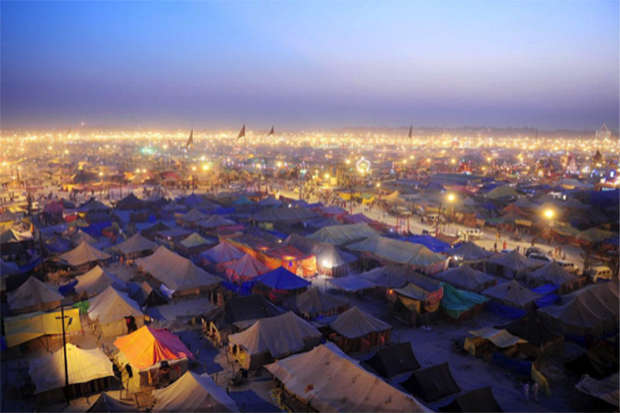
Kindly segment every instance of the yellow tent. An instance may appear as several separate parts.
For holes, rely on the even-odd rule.
[[[46,313],[44,312],[37,312],[25,314],[13,317],[8,317],[4,319],[5,336],[8,347],[12,347],[46,335],[62,335],[61,315],[60,311]],[[82,328],[78,309],[65,310],[65,333],[70,334],[80,332]]]

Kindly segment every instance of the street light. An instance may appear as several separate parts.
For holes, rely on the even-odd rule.
[[[548,219],[550,220],[554,218],[555,212],[551,209],[546,209],[544,212],[544,216]]]

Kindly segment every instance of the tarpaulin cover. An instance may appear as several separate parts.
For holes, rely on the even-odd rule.
[[[139,369],[143,369],[148,368],[163,360],[175,360],[185,358],[194,358],[193,354],[187,348],[179,338],[165,329],[157,329],[146,326],[143,327],[128,335],[122,336],[117,339],[114,344],[125,356],[128,362],[133,366]]]
[[[529,279],[539,280],[556,286],[556,289],[563,284],[573,281],[579,277],[575,274],[571,273],[566,270],[559,264],[555,261],[554,261],[534,271],[527,273],[528,280]],[[531,289],[538,293],[550,293]]]
[[[427,235],[413,235],[400,240],[411,242],[409,243],[421,244],[436,253],[442,253],[447,251],[451,249],[450,244],[444,242],[434,237]]]
[[[490,301],[485,303],[484,307],[485,311],[501,316],[511,319],[517,319],[523,316],[527,313],[525,310],[503,305],[496,302]]]
[[[414,354],[410,342],[401,342],[403,343],[394,344],[382,349],[378,350],[373,357],[364,362],[371,367],[380,375],[386,378],[390,378],[401,373],[415,371],[421,367]]]
[[[347,305],[346,302],[324,292],[317,287],[310,287],[308,290],[297,295],[284,299],[282,306],[291,310],[309,315],[324,314],[328,314],[338,309]]]
[[[539,299],[535,300],[535,303],[538,308],[542,308],[546,306],[549,306],[554,304],[560,300],[560,296],[556,294],[551,293],[546,295]]]
[[[126,316],[142,317],[144,316],[138,304],[125,293],[117,291],[110,285],[104,292],[91,299],[88,312],[89,318],[93,321],[98,320],[102,324],[107,324],[116,321],[123,320]]]
[[[482,294],[493,299],[505,305],[522,309],[528,307],[529,304],[543,296],[533,292],[528,289],[515,280],[514,279],[509,282],[491,287],[483,291]]]
[[[549,328],[541,319],[537,311],[531,311],[522,317],[514,321],[504,325],[496,326],[496,328],[506,330],[512,334],[521,338],[535,345],[542,346],[563,336]]]
[[[434,276],[438,280],[451,284],[457,288],[466,290],[468,291],[477,292],[490,285],[493,285],[496,279],[494,277],[474,269],[466,264],[458,267],[447,270]]]
[[[104,222],[90,223],[88,227],[82,227],[81,230],[82,231],[88,234],[93,237],[101,237],[103,233],[103,230],[111,226],[112,222],[108,221]]]
[[[619,407],[620,395],[619,384],[620,378],[620,374],[616,373],[604,379],[600,380],[594,379],[587,375],[584,375],[578,383],[575,388],[586,394],[602,400],[616,407]]]
[[[449,284],[444,286],[444,293],[441,302],[441,309],[449,315],[457,319],[462,313],[467,311],[480,304],[486,303],[489,299],[481,295],[475,293],[457,289]]]
[[[37,312],[11,317],[4,318],[4,329],[7,345],[12,347],[46,335],[62,335],[61,311],[55,312]],[[68,334],[80,332],[82,328],[78,309],[67,309],[64,313],[66,322],[64,331]],[[71,321],[70,325],[67,321]]]
[[[372,236],[360,242],[354,243],[348,246],[350,250],[370,253],[380,258],[393,263],[402,264],[407,264],[422,267],[432,266],[446,262],[446,257],[440,254],[435,253],[422,245],[399,241],[378,236]]]
[[[16,290],[8,293],[8,298],[7,300],[10,310],[18,310],[48,303],[60,302],[64,298],[61,294],[57,292],[51,287],[32,276]]]
[[[317,347],[309,352],[287,358],[266,366],[269,371],[281,382],[289,392],[296,396],[303,403],[309,404],[312,409],[321,412],[394,412],[398,413],[425,412],[430,411],[412,397],[402,392],[365,370],[331,343]]]
[[[337,316],[334,321],[329,324],[331,328],[345,338],[357,338],[362,337],[374,332],[381,332],[391,330],[392,326],[385,322],[368,314],[355,306],[347,311]]]
[[[541,286],[530,289],[532,292],[544,295],[556,292],[559,287],[558,285],[551,284],[547,284],[542,286]]]
[[[66,284],[59,286],[58,291],[61,295],[65,296],[75,291],[75,286],[76,286],[78,282],[77,280],[74,280]]]
[[[77,283],[74,289],[79,294],[85,293],[90,297],[94,296],[102,292],[110,286],[111,286],[120,291],[127,291],[127,286],[125,282],[114,275],[98,266],[96,266],[85,274],[76,277]]]
[[[118,400],[112,397],[104,391],[95,402],[91,406],[86,412],[89,413],[137,413],[140,411],[135,407],[127,403]]]
[[[497,329],[490,327],[486,327],[481,329],[473,331],[468,332],[476,337],[487,339],[500,348],[508,348],[516,344],[521,343],[526,343],[527,341],[511,334],[507,330],[501,329]]]
[[[280,267],[256,278],[255,280],[273,289],[284,290],[291,290],[303,288],[311,284],[311,283],[282,267]]]
[[[461,389],[455,380],[451,372],[448,362],[415,371],[414,371],[408,379],[401,383],[403,387],[413,394],[421,398],[425,401],[430,402],[435,401],[449,395],[460,392]]]

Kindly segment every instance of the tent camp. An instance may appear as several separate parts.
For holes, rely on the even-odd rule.
[[[195,232],[190,235],[175,244],[177,250],[182,254],[188,257],[199,254],[199,253],[208,249],[213,246],[218,242],[213,239],[208,239]]]
[[[182,377],[172,384],[165,388],[154,391],[153,396],[157,402],[152,412],[159,413],[210,413],[239,412],[236,404],[223,389],[217,386],[208,374],[201,375],[188,371]]]
[[[291,245],[307,255],[316,255],[316,260],[317,270],[322,274],[333,277],[340,277],[348,275],[359,259],[356,256],[341,250],[329,243],[317,241],[310,238],[305,237],[295,234],[291,234],[284,242],[285,245]]]
[[[59,258],[71,266],[75,267],[79,267],[90,263],[104,261],[110,258],[110,255],[95,248],[85,242],[82,242],[74,249],[59,256]]]
[[[385,378],[390,378],[394,376],[405,372],[414,371],[421,368],[413,352],[411,342],[403,342],[396,344],[390,345],[377,351],[372,357],[364,362],[371,367],[381,376]]]
[[[140,270],[148,274],[160,283],[164,284],[167,288],[173,291],[173,296],[182,296],[198,294],[204,291],[210,291],[218,287],[222,279],[208,273],[195,265],[189,260],[178,255],[172,252],[163,246],[160,246],[154,254],[145,258],[137,259],[136,263]]]
[[[341,246],[370,237],[374,236],[378,233],[365,223],[360,224],[344,225],[340,225],[324,227],[318,231],[308,236],[310,239],[331,244],[335,246]]]
[[[317,329],[296,315],[292,311],[281,315],[269,318],[260,319],[245,331],[230,335],[228,348],[230,355],[238,361],[241,367],[248,369],[257,369],[278,359],[284,358],[292,354],[308,351],[321,343],[322,335]]]
[[[62,335],[62,310],[51,312],[34,312],[11,317],[4,317],[4,336],[6,340],[6,345],[10,348],[47,335]],[[82,328],[79,309],[64,309],[65,319],[71,322],[65,324],[65,333],[70,334],[81,332]]]
[[[374,346],[387,344],[389,342],[392,326],[385,322],[370,315],[356,306],[355,306],[339,315],[324,319],[320,324],[328,324],[330,329],[335,333],[332,339],[342,350],[348,353],[362,351]]]
[[[222,265],[242,258],[245,253],[236,247],[224,241],[212,248],[201,253],[200,252],[200,256],[203,260],[203,262],[206,262],[217,268],[218,267],[214,265]]]
[[[515,280],[511,280],[511,281],[488,288],[482,292],[482,294],[503,305],[525,310],[533,310],[536,306],[534,301],[541,298],[542,295],[535,293],[523,286]]]
[[[249,281],[261,275],[270,271],[271,269],[247,253],[242,258],[226,263],[224,266],[226,270],[226,275],[229,281],[237,283],[241,283]]]
[[[282,402],[293,412],[310,409],[319,412],[390,412],[397,413],[428,412],[428,409],[414,399],[365,370],[330,343],[315,348],[309,352],[287,358],[271,364],[266,367],[284,387],[281,396]]]
[[[62,348],[52,354],[39,359],[30,360],[29,369],[29,375],[36,388],[35,393],[40,406],[60,402],[65,399],[65,391],[70,398],[74,398],[103,390],[109,386],[114,375],[112,361],[98,348],[89,350],[80,348],[68,342],[66,349],[69,386],[63,393],[65,388],[64,353]]]
[[[414,371],[408,379],[400,384],[409,392],[427,402],[435,401],[452,394],[459,393],[461,389],[452,375],[448,362],[415,371]]]
[[[496,281],[494,277],[474,269],[468,265],[464,265],[447,270],[434,276],[437,279],[443,282],[448,283],[459,289],[460,289],[472,292],[481,292],[487,288],[495,285]]]
[[[60,307],[63,296],[46,284],[32,276],[16,290],[8,293],[8,298],[7,302],[12,314],[21,314],[38,311],[45,311]]]
[[[76,293],[81,296],[92,297],[101,293],[110,286],[112,286],[119,291],[127,291],[127,287],[126,283],[111,273],[96,265],[93,269],[82,275],[76,277],[77,283],[74,288]]]
[[[154,252],[159,246],[159,245],[144,237],[141,234],[137,233],[125,241],[124,241],[112,247],[113,250],[117,251],[123,255],[127,259],[133,259],[139,257],[141,257],[150,252]]]
[[[483,312],[483,305],[489,300],[486,297],[476,293],[464,290],[456,289],[452,285],[448,284],[444,286],[444,293],[442,298],[440,307],[445,317],[448,321],[456,321],[461,322],[471,319]]]
[[[311,287],[306,291],[283,300],[282,307],[285,309],[291,310],[308,320],[318,317],[332,316],[344,312],[349,308],[348,304],[337,298],[324,292],[317,287]]]
[[[103,337],[114,337],[128,333],[144,325],[144,315],[136,302],[130,298],[126,293],[120,292],[110,286],[100,294],[89,300],[89,304],[88,313],[90,320],[98,322],[98,329],[101,329],[101,333]]]
[[[536,270],[526,273],[526,280],[529,286],[539,286],[547,284],[552,284],[559,287],[560,293],[569,293],[582,287],[586,283],[586,278],[581,278],[577,275],[566,270],[554,260]]]
[[[562,334],[553,330],[546,325],[540,317],[539,312],[533,311],[518,319],[505,325],[499,326],[496,328],[504,329],[510,333],[528,342],[527,346],[521,347],[522,351],[535,357],[542,353],[557,351],[562,351],[564,346],[564,339]]]
[[[526,257],[517,250],[513,250],[506,254],[494,257],[487,261],[487,266],[490,274],[491,273],[509,278],[516,278],[528,271],[544,265],[546,263],[537,261],[531,260]]]
[[[89,413],[137,413],[140,411],[134,406],[118,400],[114,398],[107,393],[106,392],[102,392],[99,397],[90,407],[86,412]]]
[[[456,413],[503,413],[504,411],[498,403],[493,394],[491,386],[472,390],[456,398],[452,403],[440,408],[441,412]]]
[[[585,394],[601,400],[609,404],[614,407],[619,407],[620,395],[620,390],[618,385],[620,380],[620,374],[616,373],[604,379],[600,380],[594,379],[587,375],[583,376],[575,388]]]
[[[449,250],[449,255],[463,261],[468,262],[475,262],[488,259],[489,257],[494,256],[492,252],[484,249],[473,242],[466,242],[457,247],[450,251]]]
[[[129,390],[136,390],[145,385],[156,385],[158,380],[167,381],[173,381],[181,377],[188,369],[188,358],[194,359],[193,355],[181,341],[178,337],[164,329],[158,329],[145,326],[128,335],[122,336],[115,340],[114,344],[120,351],[116,358],[120,366],[124,367],[123,374],[123,384],[128,384]],[[158,369],[163,366],[169,366],[175,368],[170,370],[168,378],[158,378]],[[126,369],[127,364],[131,366],[131,370]]]

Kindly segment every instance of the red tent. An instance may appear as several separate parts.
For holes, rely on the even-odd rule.
[[[175,360],[183,358],[194,358],[193,354],[186,347],[179,338],[165,329],[156,329],[145,326],[130,334],[120,337],[113,343],[126,357],[129,363],[135,367],[141,369],[148,368],[163,360]]]

